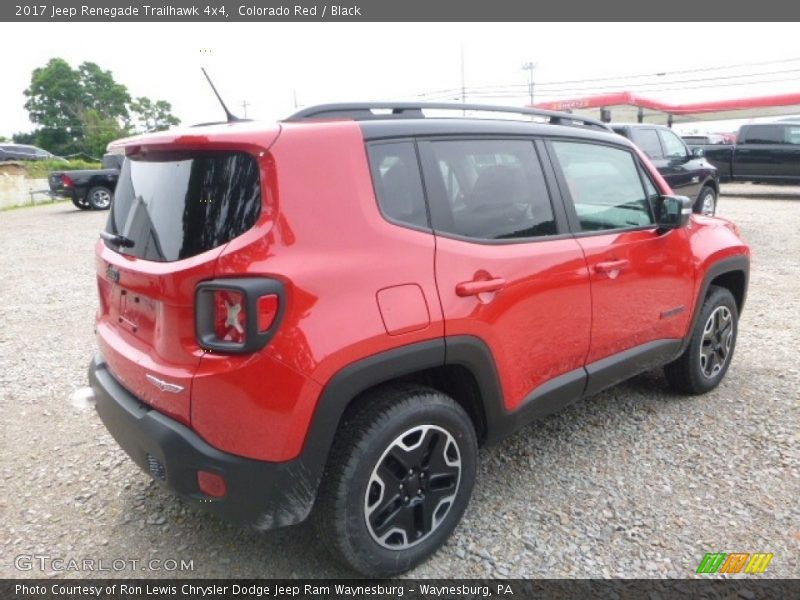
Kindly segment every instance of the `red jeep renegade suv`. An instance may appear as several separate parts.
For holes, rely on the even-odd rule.
[[[101,419],[125,451],[155,480],[215,514],[262,530],[298,523],[313,513],[323,540],[348,566],[364,574],[385,576],[408,570],[439,548],[460,521],[474,485],[478,446],[498,441],[526,423],[648,369],[664,365],[671,386],[694,395],[717,387],[730,365],[748,282],[749,251],[729,221],[692,214],[690,200],[674,195],[642,152],[598,122],[568,114],[482,106],[353,104],[310,107],[277,124],[230,123],[136,137],[113,143],[111,151],[126,155],[109,219],[95,250],[99,299],[96,327],[99,350],[89,374]],[[521,113],[527,120],[431,117],[433,109]]]

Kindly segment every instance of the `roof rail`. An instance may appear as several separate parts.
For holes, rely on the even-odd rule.
[[[547,117],[552,124],[592,127],[612,132],[610,127],[601,121],[588,117],[544,109],[495,105],[453,103],[403,102],[366,102],[364,103],[338,103],[317,105],[302,109],[288,117],[285,121],[297,121],[316,118],[349,118],[355,120],[396,119],[409,118],[426,118],[422,110],[443,110],[492,112]],[[376,113],[375,110],[392,111],[389,113]]]

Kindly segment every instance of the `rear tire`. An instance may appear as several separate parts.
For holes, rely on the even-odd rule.
[[[701,190],[695,205],[695,213],[702,214],[708,216],[714,216],[716,211],[717,201],[717,193],[711,186],[704,186]]]
[[[404,572],[428,558],[446,541],[460,520],[468,503],[474,483],[477,458],[477,440],[473,425],[465,411],[451,398],[436,390],[420,386],[387,386],[370,392],[360,410],[343,420],[333,445],[315,509],[314,520],[320,538],[334,556],[355,571],[370,577],[386,577]]]
[[[729,290],[715,286],[711,286],[700,311],[699,317],[692,332],[689,344],[683,354],[673,362],[665,366],[665,375],[671,387],[678,392],[695,395],[705,393],[716,388],[724,377],[731,363],[738,331],[738,309],[734,298]]]
[[[85,198],[92,210],[106,210],[110,208],[113,197],[113,192],[104,186],[96,186],[89,189]]]

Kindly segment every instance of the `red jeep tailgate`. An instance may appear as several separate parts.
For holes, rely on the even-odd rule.
[[[158,410],[188,425],[190,420],[190,403],[191,381],[202,354],[195,338],[193,301],[195,285],[202,280],[213,278],[217,258],[224,246],[181,261],[169,262],[148,261],[116,253],[100,241],[97,248],[97,277],[100,300],[96,323],[98,343],[111,372],[128,391]]]
[[[96,269],[100,302],[96,322],[98,344],[112,375],[131,393],[145,403],[186,425],[190,425],[192,380],[203,353],[195,334],[195,293],[198,282],[214,279],[217,260],[227,243],[253,227],[260,217],[267,218],[262,212],[261,179],[264,175],[264,152],[279,134],[279,127],[247,124],[217,126],[185,131],[177,130],[114,142],[112,150],[126,153],[106,228],[96,246]]]

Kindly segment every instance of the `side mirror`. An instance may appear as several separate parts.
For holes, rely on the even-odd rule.
[[[660,230],[676,229],[684,227],[688,224],[692,212],[692,202],[688,197],[682,196],[661,196],[658,202],[658,226]]]
[[[693,147],[691,151],[692,156],[696,158],[700,158],[704,156],[705,154],[704,149],[701,147]]]

